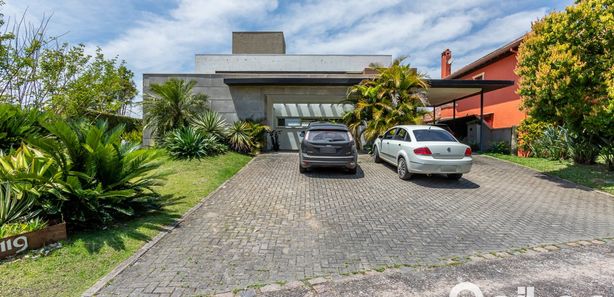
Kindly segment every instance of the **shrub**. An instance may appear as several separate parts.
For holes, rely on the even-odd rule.
[[[584,135],[580,135],[573,133],[571,137],[571,141],[569,143],[569,153],[574,162],[582,164],[594,164],[600,152],[600,148],[591,138]]]
[[[35,231],[43,229],[47,227],[47,222],[39,218],[35,218],[28,221],[16,223],[5,224],[0,226],[0,238],[4,238]]]
[[[264,146],[266,142],[266,138],[265,137],[271,129],[266,125],[250,120],[246,120],[244,121],[237,121],[229,128],[229,143],[231,148],[237,152],[253,154],[258,153]]]
[[[536,140],[540,138],[543,134],[544,129],[550,125],[546,123],[538,121],[530,117],[523,120],[517,129],[518,137],[518,148],[523,151],[527,153],[529,156],[533,155],[532,148]]]
[[[226,139],[228,132],[228,126],[225,120],[217,112],[208,110],[203,113],[196,116],[191,120],[193,127],[200,132],[207,136],[215,136],[217,139],[222,140]]]
[[[602,139],[601,151],[601,155],[602,157],[605,161],[607,165],[609,171],[614,171],[614,140],[606,138]]]
[[[133,130],[131,131],[127,131],[123,133],[121,137],[123,139],[122,140],[135,143],[141,143],[142,141],[143,135],[142,130]]]
[[[176,159],[199,159],[208,156],[219,154],[226,151],[226,146],[220,142],[215,136],[208,136],[193,128],[188,126],[172,131],[168,133],[165,142],[165,146],[171,156]]]
[[[509,143],[508,143],[504,141],[500,141],[492,144],[489,150],[489,152],[501,154],[510,154],[511,150]]]
[[[41,134],[42,129],[39,124],[39,120],[44,119],[47,115],[35,109],[30,109],[24,110],[17,106],[9,104],[0,104],[0,151],[4,150],[5,151],[16,148],[25,140],[32,136]]]
[[[42,125],[52,136],[41,139],[39,138],[30,140],[40,151],[53,160],[53,166],[57,166],[61,180],[54,179],[49,193],[55,194],[45,196],[42,202],[47,216],[59,215],[63,219],[81,227],[85,226],[106,224],[117,219],[133,216],[138,212],[160,207],[161,198],[152,187],[161,184],[162,175],[155,170],[160,166],[158,151],[138,149],[138,144],[122,142],[121,136],[124,131],[122,124],[109,131],[106,122],[100,122],[95,125],[85,122],[67,123],[63,121],[56,121]]]
[[[33,208],[36,201],[35,196],[28,192],[19,192],[14,189],[11,183],[7,182],[0,183],[0,226],[16,223],[23,222],[33,218],[38,215],[39,211],[34,211]]]
[[[543,130],[541,136],[535,139],[531,146],[531,150],[537,158],[538,157],[556,160],[562,160],[569,159],[571,155],[571,151],[570,149],[572,142],[568,130],[564,127],[555,126],[549,125]]]

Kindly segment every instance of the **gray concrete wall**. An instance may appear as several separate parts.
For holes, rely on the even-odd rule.
[[[204,93],[208,95],[208,103],[211,109],[219,113],[230,123],[240,119],[249,119],[262,120],[272,127],[276,126],[276,118],[273,113],[273,103],[286,103],[297,104],[312,103],[335,104],[344,99],[347,91],[347,87],[341,86],[236,86],[230,87],[223,82],[223,75],[207,74],[143,74],[143,94],[150,94],[150,84],[160,84],[171,78],[197,81],[194,90],[198,93]],[[302,129],[291,129],[285,132],[284,141],[289,146],[283,146],[282,149],[297,149],[296,144],[290,145],[290,139],[296,139],[298,132]],[[148,146],[153,145],[151,132],[147,130],[143,134],[143,145]],[[145,101],[147,96],[143,96]]]
[[[286,50],[286,46],[283,32],[233,32],[232,37],[232,54],[285,54]]]
[[[213,74],[217,72],[247,72],[251,71],[264,72],[361,72],[372,63],[388,66],[392,60],[392,56],[388,55],[248,55],[244,54],[238,55],[204,54],[200,54],[196,56],[196,73],[207,74]]]

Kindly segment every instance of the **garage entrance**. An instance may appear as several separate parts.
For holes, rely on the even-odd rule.
[[[345,104],[339,103],[344,99],[334,96],[295,96],[267,96],[270,102],[270,117],[269,122],[274,130],[278,131],[278,142],[281,150],[298,150],[300,147],[300,138],[299,133],[305,129],[311,122],[322,121],[339,122],[345,112],[352,110],[353,106],[350,104]]]

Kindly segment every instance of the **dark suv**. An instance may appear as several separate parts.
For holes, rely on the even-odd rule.
[[[355,174],[357,170],[357,149],[353,138],[346,125],[325,122],[317,122],[309,124],[307,130],[300,133],[302,139],[299,153],[300,157],[299,169],[302,174],[309,169],[315,167],[342,167],[347,169],[350,173]]]

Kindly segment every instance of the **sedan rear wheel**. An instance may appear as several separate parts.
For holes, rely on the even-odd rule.
[[[377,163],[381,163],[382,161],[381,157],[380,159],[379,151],[375,145],[373,153],[374,155],[374,162]]]
[[[407,165],[405,159],[401,157],[402,158],[399,158],[397,169],[398,173],[400,179],[405,180],[409,180],[412,176],[407,167]]]

